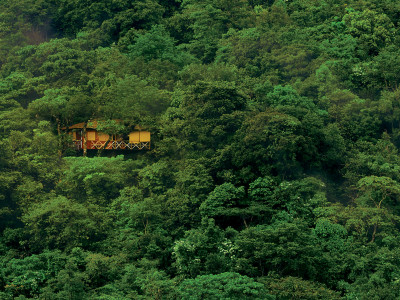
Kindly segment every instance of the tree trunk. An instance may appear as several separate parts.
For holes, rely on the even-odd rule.
[[[61,160],[62,154],[63,138],[62,139],[61,131],[61,127],[60,120],[57,116],[56,119],[57,125],[58,141],[58,155]]]
[[[83,143],[82,147],[83,149],[83,156],[86,157],[87,155],[87,143],[86,128],[87,124],[85,121],[82,132],[83,133],[82,137]]]
[[[378,225],[378,223],[379,222],[375,223],[373,233],[372,232],[372,237],[370,243],[373,243],[375,239],[377,229]]]
[[[106,149],[110,142],[112,138],[112,135],[110,134],[108,139],[105,144],[102,148],[98,150],[97,156],[98,156],[100,157],[103,150]]]

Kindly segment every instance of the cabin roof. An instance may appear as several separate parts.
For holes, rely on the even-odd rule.
[[[92,120],[87,122],[86,128],[91,129],[96,129],[98,126],[98,121],[96,120]],[[69,129],[82,129],[84,127],[85,123],[86,122],[83,122],[79,123],[69,126]],[[114,120],[118,122],[120,121],[118,120]]]
[[[62,130],[82,129],[84,128],[85,122],[81,122],[81,123],[74,124],[70,126],[66,127],[63,127]],[[96,129],[98,126],[98,121],[96,120],[91,120],[93,121],[88,121],[86,127],[88,129]],[[143,130],[142,126],[136,125],[134,127],[135,130]],[[117,122],[119,123],[124,121],[121,120],[113,120]]]
[[[80,122],[82,123],[78,123],[67,127],[62,128],[65,129],[81,129],[83,128],[85,123],[84,122]],[[88,125],[87,128],[90,128]],[[97,128],[97,123],[96,126]]]

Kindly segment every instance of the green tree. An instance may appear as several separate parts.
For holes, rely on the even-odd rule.
[[[231,28],[240,28],[246,24],[251,23],[252,15],[248,7],[247,1],[240,0],[230,1],[211,1],[207,0],[201,1],[195,1],[189,0],[183,2],[181,21],[186,20],[190,22],[184,26],[192,32],[191,40],[185,45],[190,52],[205,63],[209,63],[213,61],[218,47],[218,39]]]
[[[362,193],[357,200],[359,204],[367,208],[368,206],[371,217],[370,222],[373,222],[373,230],[371,234],[371,242],[374,242],[376,237],[377,231],[379,226],[386,227],[386,226],[391,227],[395,224],[392,223],[399,220],[397,213],[393,214],[392,209],[396,212],[398,211],[397,203],[400,192],[400,185],[395,181],[387,177],[368,176],[359,180],[357,187]]]
[[[201,204],[200,209],[201,212],[204,217],[215,217],[222,216],[229,217],[240,216],[240,207],[243,203],[243,199],[245,195],[245,191],[243,186],[236,188],[233,184],[229,183],[224,183],[221,185],[216,187],[209,195],[205,201]]]
[[[109,228],[110,222],[109,217],[105,211],[95,205],[84,205],[73,201],[59,195],[58,197],[48,200],[34,206],[22,216],[22,221],[26,224],[26,229],[31,235],[30,245],[34,250],[39,251],[46,248],[53,249],[71,249],[78,246],[89,247],[94,243],[104,238]]]
[[[381,49],[392,42],[394,37],[394,26],[393,24],[386,14],[367,9],[361,12],[352,9],[348,9],[347,14],[343,17],[346,27],[346,31],[358,40],[360,53],[358,54],[362,57],[369,55],[376,55],[379,51]]]
[[[223,81],[217,81],[213,82],[209,81],[198,80],[194,84],[189,86],[182,91],[176,90],[174,108],[168,111],[170,121],[164,125],[171,127],[166,129],[169,135],[177,136],[178,150],[183,155],[185,150],[191,152],[197,152],[201,151],[206,157],[214,152],[212,151],[227,143],[239,126],[246,104],[245,98],[234,83]]]
[[[64,267],[67,261],[67,256],[58,250],[52,251],[47,250],[39,254],[28,256],[22,259],[18,259],[14,258],[9,261],[2,261],[2,269],[5,276],[5,291],[15,297],[23,295],[30,298],[38,297],[41,291],[46,285],[46,283],[56,276]]]
[[[101,0],[91,1],[83,1],[70,0],[66,1],[57,1],[56,3],[58,8],[55,17],[56,26],[63,29],[66,34],[73,35],[81,31],[85,30],[89,31],[98,28],[110,27],[109,38],[111,41],[116,37],[123,36],[132,28],[143,28],[147,29],[156,23],[162,16],[164,9],[158,2],[150,0],[143,0],[135,2],[128,2],[124,1],[110,2]]]
[[[296,277],[288,276],[290,277],[274,278],[266,278],[266,286],[269,290],[271,295],[276,297],[276,299],[315,299],[342,299],[339,292],[334,291],[329,289],[322,284],[318,283],[308,280],[304,280],[300,278]],[[264,278],[260,281],[264,283]]]
[[[309,278],[314,278],[317,276],[320,262],[320,249],[316,248],[310,230],[301,223],[278,222],[271,225],[260,225],[247,228],[239,233],[235,242],[235,246],[239,248],[237,261],[240,271],[251,276],[265,276],[270,272],[274,272],[281,276],[293,276]]]
[[[67,165],[67,169],[57,186],[57,192],[80,203],[90,202],[97,205],[105,205],[118,197],[120,189],[124,188],[124,185],[130,178],[128,174],[132,161],[124,161],[123,155],[111,158],[103,157],[88,158],[80,157],[69,157],[64,159]]]
[[[134,39],[134,43],[128,47],[128,55],[132,58],[142,56],[147,61],[158,59],[162,61],[169,61],[176,64],[181,67],[194,61],[194,59],[192,56],[175,46],[175,41],[170,36],[164,26],[159,25],[153,26],[151,30],[143,34],[138,36]]]
[[[200,275],[193,279],[186,279],[179,284],[178,289],[178,298],[181,299],[248,299],[275,299],[275,297],[269,295],[263,284],[254,281],[254,279],[232,272],[223,273],[214,275]]]
[[[198,229],[193,229],[185,232],[185,237],[175,242],[172,255],[175,262],[174,263],[178,273],[192,278],[198,275],[231,271],[235,266],[236,257],[238,248],[227,238],[222,230],[218,227],[217,227],[212,219],[202,219],[202,226]],[[233,232],[227,232],[231,234]]]

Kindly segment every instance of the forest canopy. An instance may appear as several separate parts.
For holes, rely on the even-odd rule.
[[[400,22],[400,2],[393,0],[140,0],[136,1],[78,0],[1,0],[0,5],[0,299],[369,299],[400,299]],[[101,129],[109,135],[125,135],[139,125],[151,132],[151,150],[114,151],[106,150],[75,151],[65,128],[78,123],[90,125],[93,120],[102,120]]]

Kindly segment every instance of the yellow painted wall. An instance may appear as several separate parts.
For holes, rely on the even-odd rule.
[[[146,142],[150,142],[150,132],[146,131],[134,131],[129,134],[129,142],[132,143]]]
[[[138,131],[134,131],[129,134],[129,143],[139,143],[140,141],[140,132]]]
[[[146,131],[140,131],[140,142],[150,142],[150,132]]]

